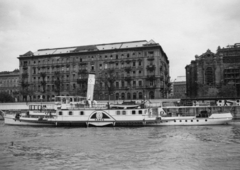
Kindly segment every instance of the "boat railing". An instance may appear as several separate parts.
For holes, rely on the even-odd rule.
[[[73,106],[75,105],[69,106],[67,106],[66,109],[69,110],[77,110],[82,109],[82,110],[97,109],[101,109],[99,110],[103,109],[107,109],[107,106],[104,104],[96,104],[91,106],[85,105],[77,105]]]

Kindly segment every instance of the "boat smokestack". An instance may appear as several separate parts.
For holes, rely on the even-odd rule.
[[[91,100],[92,102],[93,98],[94,91],[95,79],[95,74],[89,74],[88,76],[88,80],[87,95],[87,100]]]

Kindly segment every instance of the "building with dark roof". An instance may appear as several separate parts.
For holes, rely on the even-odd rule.
[[[86,95],[87,73],[94,73],[96,76],[96,81],[94,95],[94,100],[118,99],[125,100],[142,99],[145,97],[148,99],[153,99],[166,98],[169,88],[169,61],[167,56],[160,45],[152,40],[150,41],[143,40],[141,41],[135,41],[92,45],[69,47],[40,49],[35,52],[30,51],[24,54],[19,56],[21,89],[26,92],[22,99],[36,101],[41,98],[46,101],[50,101],[55,95]]]
[[[19,70],[16,69],[16,70],[9,72],[11,71],[6,71],[0,72],[0,92],[6,92],[10,94],[12,96],[16,98],[18,98],[19,90]]]
[[[237,44],[227,46],[226,48],[222,48],[218,47],[217,51],[218,52],[214,53],[209,50],[199,56],[195,55],[195,60],[191,61],[191,64],[186,66],[186,80],[187,96],[192,98],[201,97],[228,97],[226,96],[221,96],[221,89],[226,86],[231,85],[236,91],[236,96],[240,96],[240,43],[235,43]],[[226,92],[226,87],[225,90]]]

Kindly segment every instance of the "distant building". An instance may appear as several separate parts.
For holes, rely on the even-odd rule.
[[[169,61],[165,53],[160,45],[152,40],[150,41],[142,40],[144,41],[135,41],[115,43],[91,45],[70,47],[41,49],[35,52],[30,51],[23,55],[19,55],[20,69],[20,73],[21,89],[26,93],[21,98],[25,100],[37,101],[42,97],[43,101],[50,101],[55,95],[86,95],[86,85],[87,81],[86,77],[87,73],[94,73],[96,76],[96,81],[94,95],[94,100],[103,100],[112,99],[116,100],[121,99],[121,100],[144,99],[142,98],[153,99],[166,98],[169,90],[169,78]]]
[[[0,72],[0,92],[6,92],[13,96],[14,97],[18,98],[17,97],[19,93],[19,70],[15,69],[17,70],[11,71],[13,72],[6,71]]]
[[[186,76],[178,76],[172,83],[172,94],[174,98],[185,98],[186,96]]]
[[[235,43],[237,44],[227,46],[226,48],[222,48],[218,47],[217,52],[218,53],[214,53],[209,50],[199,56],[196,55],[194,61],[190,61],[192,63],[186,66],[186,72],[187,96],[192,98],[197,97],[217,97],[220,89],[224,86],[229,85],[229,84],[233,85],[237,92],[237,96],[240,96],[240,43]]]

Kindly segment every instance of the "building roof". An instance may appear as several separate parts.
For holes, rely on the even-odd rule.
[[[144,40],[141,40],[137,41],[119,42],[115,43],[99,44],[92,45],[76,46],[70,47],[52,48],[40,49],[35,52],[32,52],[30,51],[24,54],[19,56],[19,58],[26,57],[46,56],[47,55],[56,55],[74,53],[78,53],[91,52],[109,50],[114,50],[131,48],[146,47],[151,47],[151,46],[155,47],[159,47],[163,55],[166,59],[167,63],[169,63],[167,56],[160,45],[154,41],[152,40],[148,41]]]
[[[114,43],[102,44],[90,45],[80,46],[68,47],[56,48],[52,48],[40,49],[35,52],[33,52],[31,56],[51,55],[58,54],[74,53],[79,52],[83,52],[98,51],[109,50],[118,49],[131,48],[138,47],[142,47],[147,44],[154,44],[153,42],[155,41],[151,40],[148,42],[145,40],[141,40],[139,41],[122,42]],[[25,57],[29,56],[29,58],[31,53],[27,52],[29,53],[27,53],[23,55],[21,55]],[[155,45],[157,45],[156,42]]]
[[[179,76],[173,81],[176,82],[186,82],[186,76]]]

